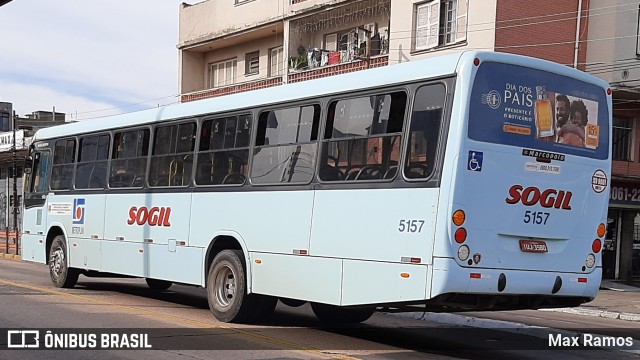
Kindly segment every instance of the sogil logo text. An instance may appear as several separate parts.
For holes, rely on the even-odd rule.
[[[134,206],[130,208],[129,213],[129,218],[127,222],[128,225],[134,225],[132,224],[142,225],[147,224],[153,226],[161,226],[170,227],[171,225],[170,221],[171,209],[170,207],[151,207],[153,208],[141,207],[139,208]]]
[[[505,199],[507,204],[516,204],[520,202],[526,206],[532,206],[538,204],[546,208],[552,208],[567,210],[571,210],[571,204],[572,192],[568,191],[552,189],[541,190],[536,187],[529,187],[525,188],[521,185],[513,185],[509,190],[509,197]]]

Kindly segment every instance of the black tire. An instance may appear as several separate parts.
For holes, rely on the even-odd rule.
[[[217,320],[224,322],[246,322],[256,315],[256,309],[258,305],[258,298],[254,296],[248,296],[246,284],[246,273],[243,258],[243,253],[238,250],[224,250],[216,255],[209,270],[206,284],[208,301],[210,309]]]
[[[169,281],[162,280],[149,278],[145,278],[145,280],[147,284],[150,289],[155,290],[161,291],[169,289],[172,285],[173,283]]]
[[[314,313],[321,321],[329,323],[357,323],[364,322],[372,316],[374,312],[373,310],[361,310],[338,307],[338,306],[316,303],[311,303],[311,306]]]
[[[68,253],[65,239],[63,235],[57,235],[53,241],[49,253],[49,261],[48,261],[50,276],[53,283],[56,287],[63,288],[73,288],[77,283],[80,272],[78,269],[72,268],[69,267]]]

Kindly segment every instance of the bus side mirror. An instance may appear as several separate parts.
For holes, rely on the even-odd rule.
[[[24,161],[24,173],[27,174],[31,174],[32,170],[33,163],[33,159],[32,156],[27,156]]]

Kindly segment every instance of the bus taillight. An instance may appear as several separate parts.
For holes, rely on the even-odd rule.
[[[597,253],[601,251],[602,247],[602,243],[600,239],[595,239],[592,244],[592,251],[595,253]]]
[[[605,236],[606,230],[606,226],[602,223],[598,225],[597,232],[598,237],[602,238],[603,237]]]
[[[466,241],[467,236],[467,232],[465,228],[458,228],[455,232],[454,237],[456,242],[460,244]]]
[[[470,252],[469,246],[463,245],[459,247],[457,254],[458,258],[462,261],[465,261],[469,258]]]
[[[453,214],[452,219],[453,223],[457,226],[462,226],[466,219],[466,215],[464,211],[462,210],[456,210]]]

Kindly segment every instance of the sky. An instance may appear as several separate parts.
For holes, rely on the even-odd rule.
[[[85,120],[120,113],[142,110],[178,101],[178,28],[179,6],[184,0],[14,0],[0,8],[0,102],[11,102],[16,113],[21,116],[41,110],[67,113],[67,120]]]

